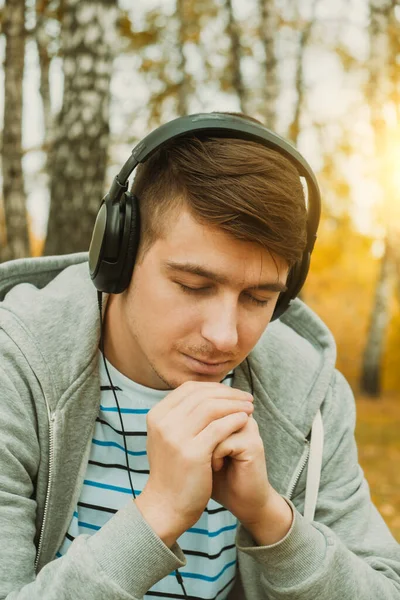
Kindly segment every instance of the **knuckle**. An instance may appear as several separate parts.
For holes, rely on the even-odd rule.
[[[181,463],[183,467],[188,467],[194,463],[196,459],[196,457],[191,449],[186,449],[183,453],[181,448],[179,448],[179,450],[181,454]]]
[[[181,387],[187,389],[185,388],[191,389],[198,385],[198,382],[191,380],[186,380],[181,386]]]
[[[212,399],[208,399],[201,403],[197,408],[198,414],[202,416],[202,418],[209,418],[216,419],[222,416],[227,413],[228,407],[228,402],[221,403],[220,401],[216,401]]]
[[[198,390],[199,384],[199,382],[198,382],[190,380],[186,381],[181,385],[179,389],[183,392],[185,396],[188,396]]]
[[[163,439],[165,445],[168,449],[168,452],[175,456],[179,455],[181,451],[180,445],[179,444],[174,437],[166,435]]]
[[[152,409],[147,413],[146,417],[146,421],[147,427],[152,427],[154,420],[154,414],[152,414],[152,410],[154,409]]]
[[[151,436],[163,437],[165,428],[163,424],[163,419],[158,419],[156,414],[150,415],[151,410],[147,415],[146,421],[147,423],[147,431],[153,435]]]
[[[220,419],[212,420],[208,427],[210,428],[213,433],[213,434],[217,435],[224,430],[224,425],[223,418]]]
[[[174,455],[176,455],[182,452],[183,445],[179,435],[177,435],[177,432],[170,427],[166,426],[167,427],[158,427],[157,432],[162,439],[163,444],[166,449]]]

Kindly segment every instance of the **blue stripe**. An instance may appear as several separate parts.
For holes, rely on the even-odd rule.
[[[186,572],[180,570],[179,573],[180,572],[183,578],[187,578],[204,580],[205,581],[214,582],[221,577],[226,570],[230,567],[236,564],[236,560],[233,561],[225,565],[221,571],[215,576],[214,577],[202,575],[194,573]],[[168,574],[171,576],[175,576],[175,572]]]
[[[126,414],[146,414],[151,410],[149,409],[132,409],[122,408],[121,407],[120,412]],[[118,412],[118,408],[116,407],[105,407],[100,404],[100,409],[104,412]]]
[[[94,439],[92,439],[92,443],[96,445],[110,447],[115,447],[125,452],[125,448],[115,442],[109,441],[102,441]],[[143,456],[147,454],[147,452],[146,451],[138,452],[128,451],[128,455],[137,456]]]
[[[100,526],[96,526],[91,524],[85,523],[87,522],[78,521],[78,525],[82,527],[88,528],[97,531],[101,529],[101,527]]]
[[[214,532],[210,532],[203,529],[191,528],[186,531],[197,534],[204,534],[209,536],[207,537],[213,537],[217,536],[224,531],[236,529],[238,524],[234,524],[236,525],[224,527]],[[104,484],[98,484],[95,482],[91,482],[84,479],[84,484],[91,485],[95,487],[101,487],[113,489],[119,489],[128,493],[132,491],[125,488],[118,488],[111,486],[107,486]],[[100,527],[86,523],[87,522],[78,521],[78,525],[96,530],[100,529]],[[78,519],[79,517],[78,513],[75,511],[72,516]],[[134,490],[136,494],[140,494],[142,492]]]
[[[78,524],[80,526],[88,528],[94,530],[98,530],[102,528],[99,526],[94,525],[81,521],[78,520]],[[73,513],[73,517],[77,518],[78,519],[78,514],[76,511]]]
[[[56,556],[58,558],[62,557],[62,553],[61,555],[60,552],[57,551]]]
[[[122,487],[105,484],[88,480],[84,480],[84,484],[89,486],[96,487],[102,489],[106,489],[125,493],[132,494],[132,490],[129,488],[124,488]],[[136,490],[134,490],[136,495],[140,495],[142,491]]]
[[[221,533],[225,531],[233,530],[237,528],[237,522],[235,525],[229,526],[224,527],[214,532],[210,532],[210,531],[204,529],[194,528],[190,528],[186,531],[189,532],[199,534],[204,534],[209,536],[207,537],[215,537],[219,535]]]

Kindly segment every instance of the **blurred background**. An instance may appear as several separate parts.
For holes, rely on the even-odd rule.
[[[177,116],[202,111],[241,111],[256,117],[297,146],[315,170],[322,190],[323,204],[321,223],[308,279],[300,297],[330,326],[338,345],[337,365],[350,382],[356,396],[358,420],[356,433],[361,463],[369,481],[374,502],[400,542],[400,0],[135,0],[0,0],[0,56],[0,112],[3,116],[1,135],[0,261],[29,256],[87,251],[99,202],[135,144],[153,128]]]

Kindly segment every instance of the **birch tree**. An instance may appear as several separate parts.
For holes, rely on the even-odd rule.
[[[49,157],[51,203],[45,254],[56,254],[88,250],[96,215],[104,190],[109,134],[110,81],[112,72],[113,56],[118,43],[116,28],[117,9],[115,0],[90,1],[64,0],[62,13],[60,53],[63,59],[64,91],[62,108],[56,119],[53,142]]]
[[[263,92],[263,104],[262,108],[264,125],[273,130],[276,130],[277,112],[277,103],[279,95],[279,86],[278,63],[276,52],[276,36],[278,29],[278,15],[276,6],[274,0],[258,0],[258,8],[260,16],[259,36],[264,49],[264,54],[263,69],[265,86]]]
[[[22,100],[25,42],[25,0],[6,0],[3,15],[3,29],[6,43],[4,68],[5,78],[5,94],[2,157],[3,185],[3,204],[5,231],[5,243],[0,249],[0,261],[24,257],[30,254],[26,206],[26,200],[22,164]]]
[[[46,28],[49,10],[51,9],[51,0],[36,0],[36,16],[35,39],[37,47],[39,60],[39,73],[40,81],[39,90],[42,102],[43,110],[44,136],[44,141],[43,145],[44,149],[48,151],[51,143],[53,128],[53,119],[51,106],[50,87],[50,68],[52,56],[49,50],[52,40],[48,33]]]
[[[241,46],[239,29],[233,11],[232,0],[225,0],[225,6],[227,14],[228,23],[227,24],[227,30],[230,40],[230,58],[229,65],[232,75],[232,85],[238,96],[241,112],[246,113],[246,93],[241,70]]]
[[[299,40],[296,58],[295,77],[296,100],[294,112],[292,120],[288,130],[288,136],[297,146],[299,136],[301,129],[301,117],[304,110],[305,100],[307,94],[306,85],[304,79],[304,58],[311,36],[313,27],[315,23],[315,17],[318,0],[313,0],[311,7],[311,14],[310,18],[300,25]],[[300,24],[302,22],[299,17]]]
[[[368,95],[371,125],[373,133],[375,150],[376,177],[381,185],[383,195],[387,200],[393,192],[385,175],[385,167],[384,162],[387,157],[387,149],[388,133],[383,111],[389,97],[390,81],[388,74],[388,67],[391,61],[389,38],[389,28],[393,14],[393,5],[391,1],[375,0],[370,0],[370,27],[369,31],[370,45]],[[385,337],[389,320],[389,302],[391,295],[391,287],[390,280],[392,269],[389,233],[387,229],[384,241],[384,250],[379,270],[363,358],[360,386],[362,391],[372,397],[378,397],[381,391],[381,380],[382,360]]]
[[[178,68],[180,76],[180,80],[178,84],[177,97],[177,111],[179,116],[185,116],[188,112],[188,100],[189,94],[187,73],[185,51],[186,34],[185,27],[186,29],[185,7],[185,0],[176,0],[176,13],[178,33],[177,37],[179,58]]]

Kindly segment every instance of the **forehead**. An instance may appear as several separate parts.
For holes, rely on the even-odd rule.
[[[200,271],[211,273],[216,276],[211,278],[222,283],[227,282],[235,282],[239,284],[257,285],[260,281],[267,282],[285,282],[288,269],[286,261],[278,256],[272,257],[268,250],[255,243],[236,239],[218,227],[213,225],[201,224],[192,217],[188,211],[184,210],[177,215],[163,235],[154,245],[154,250],[162,264],[164,270],[169,271],[176,270],[196,275],[202,276]]]

